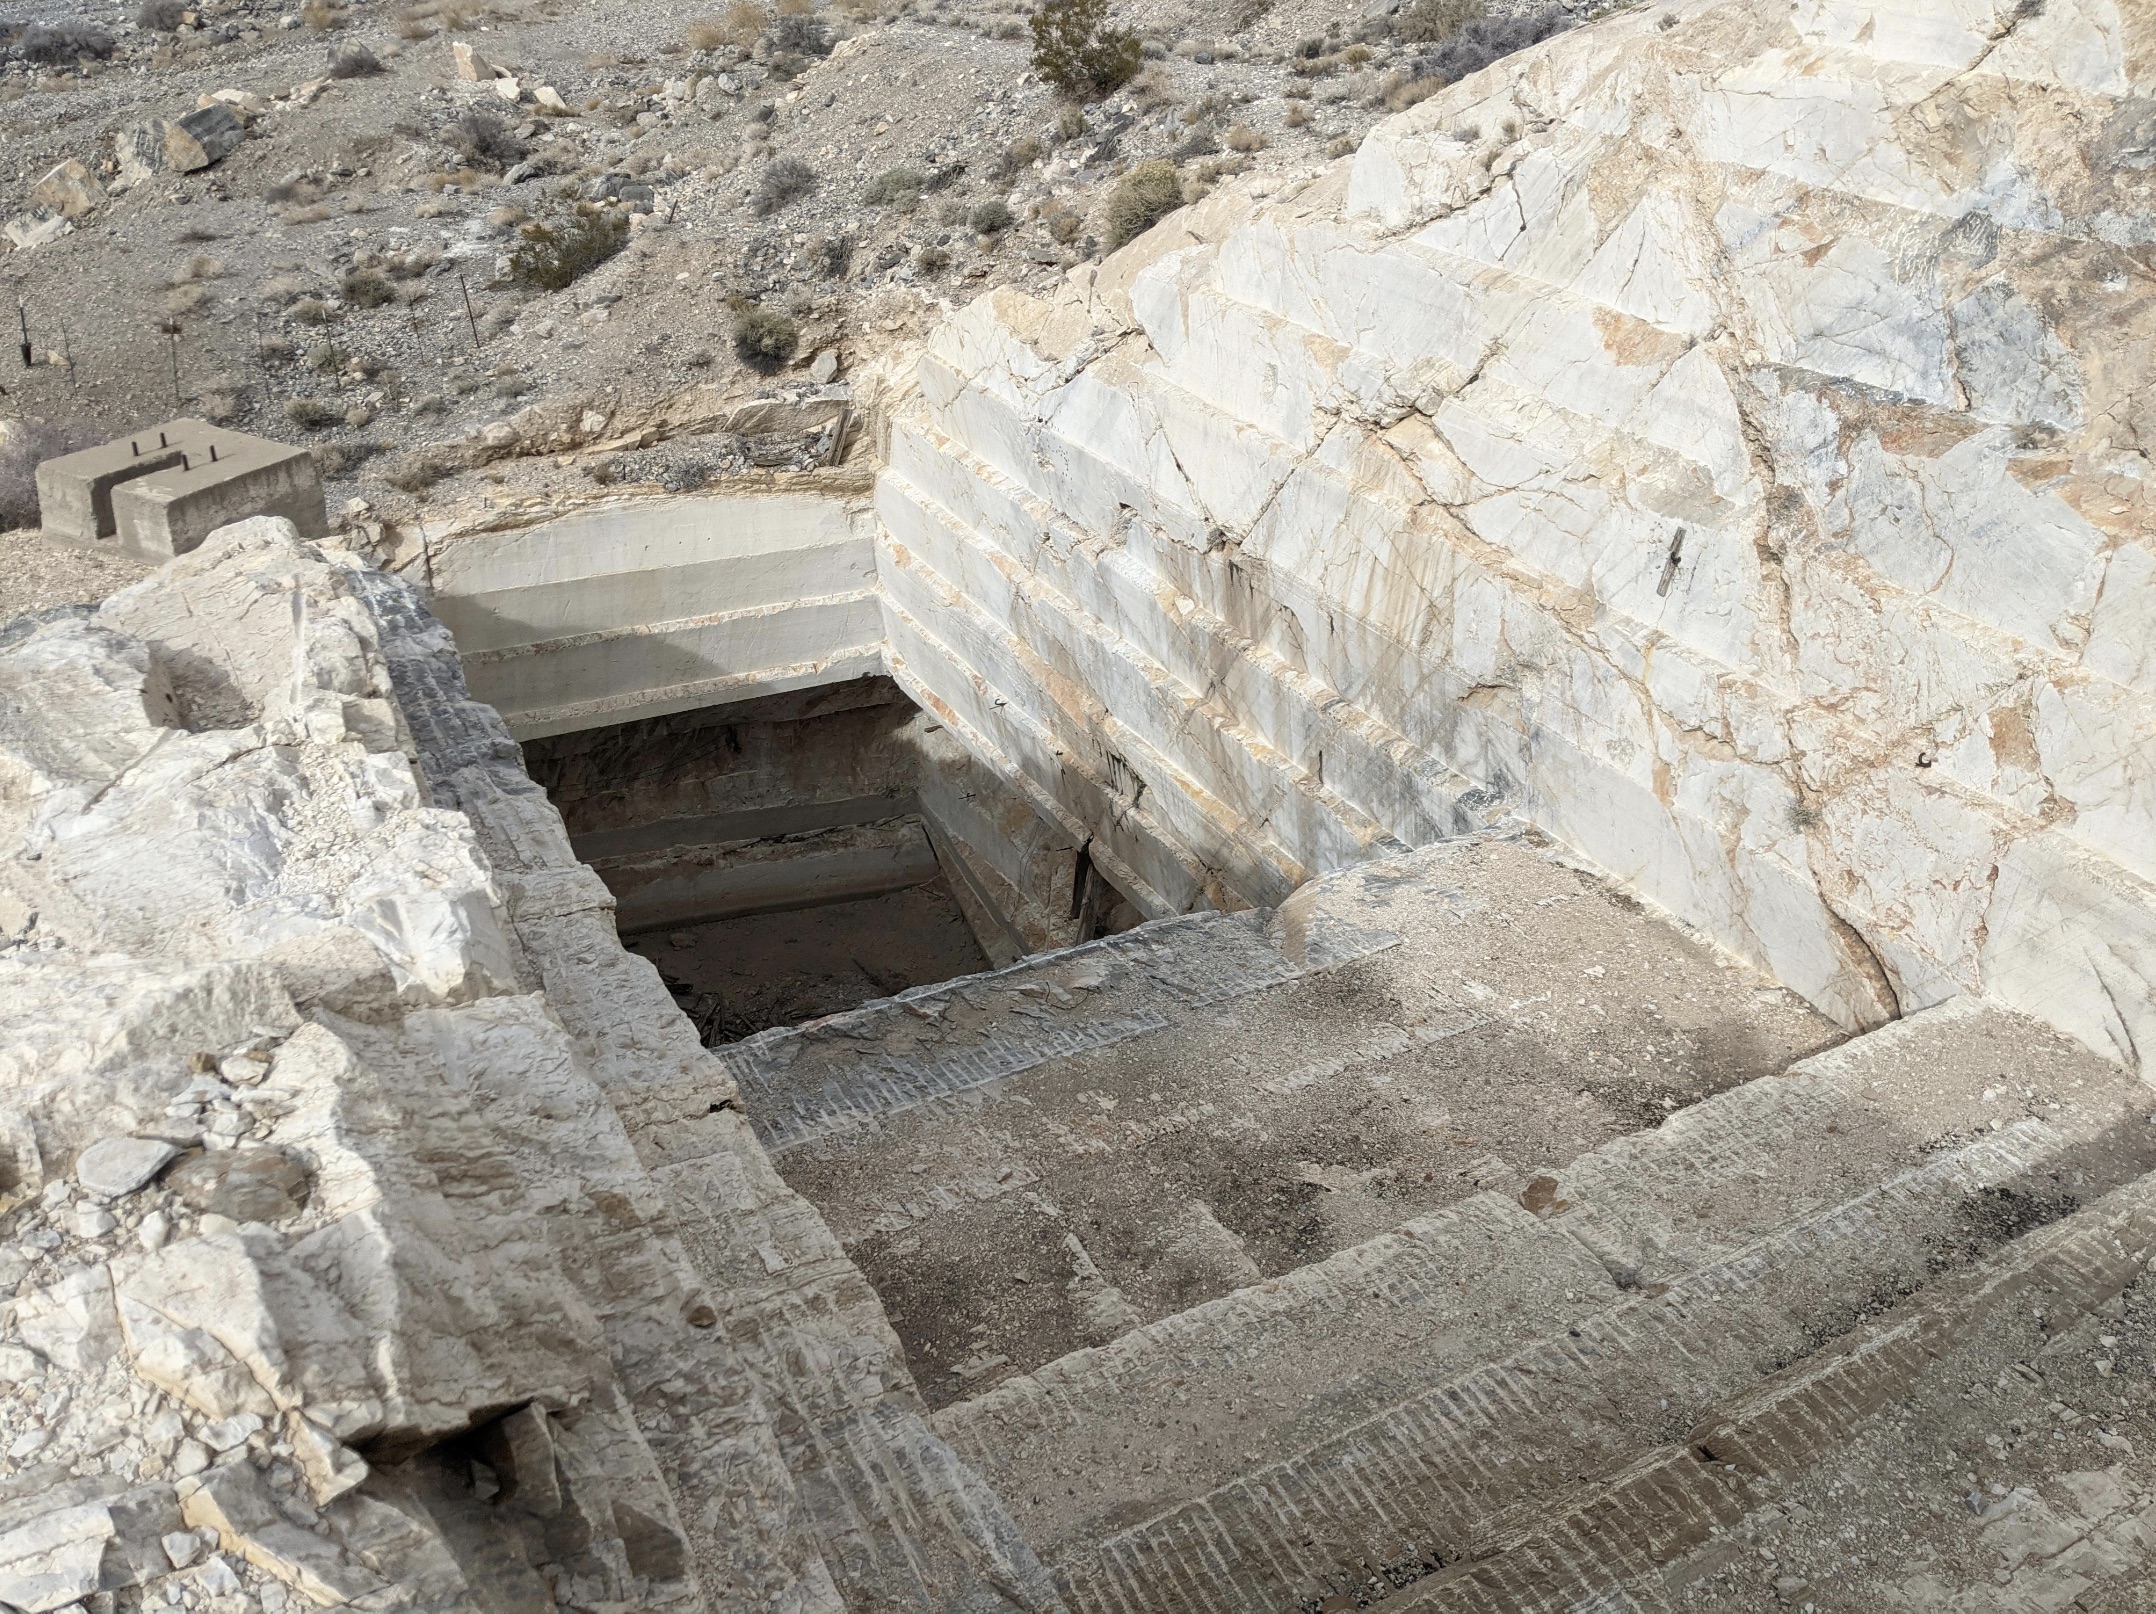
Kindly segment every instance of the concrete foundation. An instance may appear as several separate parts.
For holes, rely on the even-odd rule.
[[[155,562],[191,551],[214,529],[255,515],[279,516],[292,521],[302,537],[322,537],[329,530],[318,468],[307,450],[183,417],[125,438],[43,462],[37,472],[41,522],[47,535],[63,542]]]

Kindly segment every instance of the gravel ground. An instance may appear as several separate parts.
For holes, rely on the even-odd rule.
[[[69,157],[114,179],[114,136],[152,114],[176,118],[213,93],[242,91],[252,118],[246,141],[215,166],[118,190],[57,241],[0,256],[0,290],[21,304],[36,365],[7,364],[0,409],[104,437],[185,412],[318,447],[336,511],[356,496],[390,519],[411,515],[430,484],[413,476],[408,449],[464,441],[531,404],[649,408],[695,387],[742,399],[849,374],[981,291],[1009,281],[1040,288],[1104,247],[1104,199],[1131,164],[1160,155],[1177,161],[1188,195],[1251,165],[1307,165],[1353,149],[1420,47],[1394,42],[1357,0],[1245,0],[1231,15],[1166,0],[1122,8],[1152,57],[1138,81],[1107,101],[1077,110],[1037,81],[1020,0],[859,0],[790,20],[831,45],[823,57],[775,48],[770,29],[746,46],[715,37],[717,4],[450,0],[283,9],[275,0],[199,0],[199,27],[169,35],[136,27],[132,0],[42,1],[0,25],[79,18],[112,34],[110,61],[0,67],[0,215],[20,215],[38,178]],[[619,254],[557,291],[521,284],[509,263],[528,222],[561,228],[578,203],[615,195],[632,231]],[[792,321],[798,341],[776,373],[749,367],[734,351],[736,312],[754,305]],[[567,455],[461,474],[534,491],[590,481],[593,460]],[[456,150],[458,121],[476,109],[500,118],[506,144],[488,155]],[[522,100],[456,76],[456,42],[514,75]],[[756,199],[783,161],[803,163],[813,183],[773,210]],[[325,82],[331,53],[369,49],[382,72]],[[877,202],[871,183],[895,168],[920,175],[920,190]],[[1008,227],[976,229],[993,203],[1009,208]]]

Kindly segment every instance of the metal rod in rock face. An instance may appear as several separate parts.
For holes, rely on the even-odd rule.
[[[26,306],[18,299],[18,317],[21,334],[19,351],[23,368],[28,369],[33,367],[33,358],[32,345],[27,325]]]
[[[475,351],[480,345],[480,339],[465,277],[460,268],[457,274]]]

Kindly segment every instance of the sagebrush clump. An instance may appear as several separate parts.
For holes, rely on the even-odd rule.
[[[1570,27],[1573,19],[1553,4],[1527,14],[1507,16],[1476,16],[1464,22],[1453,35],[1439,43],[1436,48],[1414,60],[1412,79],[1448,85]]]
[[[866,205],[895,208],[901,211],[909,211],[919,204],[925,178],[919,169],[900,166],[886,171],[869,182],[862,192],[862,200]]]
[[[41,65],[61,65],[86,57],[103,60],[111,57],[115,47],[113,37],[104,30],[86,22],[70,20],[48,24],[34,24],[22,33],[16,44],[16,53],[25,61]]]
[[[187,8],[186,0],[144,0],[135,14],[136,25],[143,30],[169,33],[177,31],[183,21]]]
[[[769,216],[790,202],[810,194],[819,183],[815,169],[798,157],[782,156],[766,164],[751,202],[752,211],[759,216]]]
[[[363,44],[352,43],[331,48],[328,55],[328,77],[338,80],[348,80],[378,75],[388,70],[372,50]]]
[[[1114,92],[1136,76],[1143,63],[1143,47],[1136,33],[1110,25],[1106,0],[1045,0],[1028,21],[1034,40],[1033,66],[1047,84],[1075,100],[1098,100]]]
[[[778,17],[768,30],[773,52],[819,57],[829,56],[835,46],[829,31],[821,21],[809,14],[785,14]]]
[[[551,223],[533,222],[521,226],[519,244],[511,256],[511,279],[530,289],[551,291],[563,289],[622,250],[630,237],[627,212],[578,202],[570,212]]]
[[[464,162],[477,167],[505,169],[523,158],[527,149],[505,120],[488,108],[469,108],[451,121],[443,130],[442,141]]]
[[[1106,243],[1111,250],[1126,245],[1183,204],[1182,179],[1174,165],[1160,158],[1140,163],[1118,183],[1107,201],[1104,220]]]
[[[1434,43],[1449,39],[1468,23],[1484,14],[1483,0],[1415,0],[1401,10],[1395,22],[1395,32],[1401,40],[1411,43]]]
[[[779,310],[752,304],[744,304],[735,310],[733,325],[734,348],[739,358],[753,369],[768,373],[782,367],[795,353],[799,340],[798,326]]]
[[[348,305],[364,309],[377,308],[395,300],[396,290],[383,275],[372,269],[361,269],[346,275],[341,283],[341,295]]]

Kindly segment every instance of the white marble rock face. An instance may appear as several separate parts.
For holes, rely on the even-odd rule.
[[[2156,11],[2110,0],[1733,3],[1633,10],[1517,54],[1377,127],[1352,161],[1300,177],[1235,181],[1042,301],[1005,288],[961,311],[930,339],[879,490],[892,637],[906,677],[1034,770],[1096,781],[1101,835],[1168,903],[1193,891],[1260,902],[1307,871],[1444,831],[1448,816],[1512,810],[1857,1028],[1964,991],[1987,993],[2137,1067],[2156,1043],[2156,557],[2147,444],[2156,439],[2156,314],[2145,263],[2156,238]],[[1203,855],[1176,873],[1144,836],[1150,824]]]

